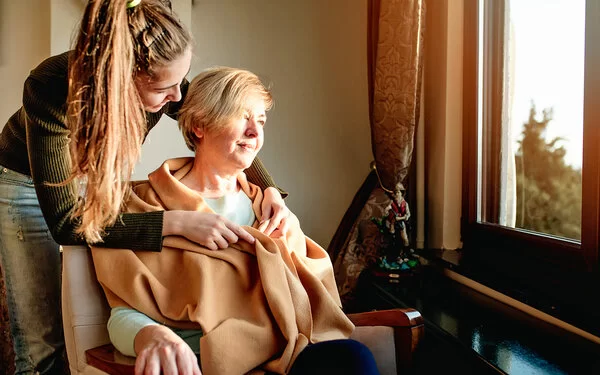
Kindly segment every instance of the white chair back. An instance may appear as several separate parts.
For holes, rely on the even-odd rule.
[[[62,293],[62,311],[65,341],[70,370],[72,375],[87,374],[106,374],[103,372],[86,364],[85,350],[110,343],[106,324],[110,315],[110,310],[101,287],[97,281],[89,248],[85,246],[63,246]]]

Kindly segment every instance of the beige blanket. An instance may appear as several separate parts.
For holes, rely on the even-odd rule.
[[[236,375],[263,370],[286,374],[298,354],[308,343],[349,337],[354,327],[342,311],[330,260],[325,250],[304,235],[296,217],[291,215],[291,228],[284,237],[271,238],[256,230],[258,223],[244,228],[257,239],[254,245],[241,241],[224,250],[212,251],[177,236],[165,237],[161,253],[95,248],[92,252],[97,275],[111,307],[122,306],[132,307],[168,326],[182,328],[201,328],[205,334],[200,341],[200,355],[203,375]],[[195,210],[213,212],[199,195],[178,181],[190,171],[193,158],[170,159],[149,176],[149,181],[134,184],[134,191],[127,206],[128,212],[144,212],[158,210]],[[251,198],[256,216],[261,218],[262,191],[241,176],[239,182],[244,192]]]

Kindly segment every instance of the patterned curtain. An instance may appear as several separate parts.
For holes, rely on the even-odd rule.
[[[425,15],[425,0],[368,0],[368,55],[369,109],[373,152],[380,185],[375,187],[372,173],[365,181],[343,219],[328,249],[333,261],[339,290],[346,310],[352,311],[352,299],[358,277],[364,268],[374,263],[380,255],[376,243],[377,231],[370,219],[382,216],[390,201],[385,191],[393,191],[398,187],[406,189],[404,185],[410,168],[419,113],[423,60],[423,47]]]
[[[382,185],[389,190],[394,190],[397,184],[402,184],[407,176],[412,157],[414,140],[419,114],[423,59],[423,41],[425,14],[424,0],[369,0],[368,47],[369,103],[372,143],[372,148]]]

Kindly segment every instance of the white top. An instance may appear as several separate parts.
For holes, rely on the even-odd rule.
[[[239,225],[246,225],[251,226],[256,219],[255,215],[252,208],[252,203],[249,197],[240,189],[237,193],[229,194],[219,198],[204,198],[205,201],[214,212]]]

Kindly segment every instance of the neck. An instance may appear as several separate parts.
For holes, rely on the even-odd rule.
[[[204,159],[197,153],[194,159],[193,167],[180,182],[199,193],[204,197],[209,198],[218,198],[238,191],[237,177],[242,170],[236,170],[226,171],[214,166],[217,165]]]

